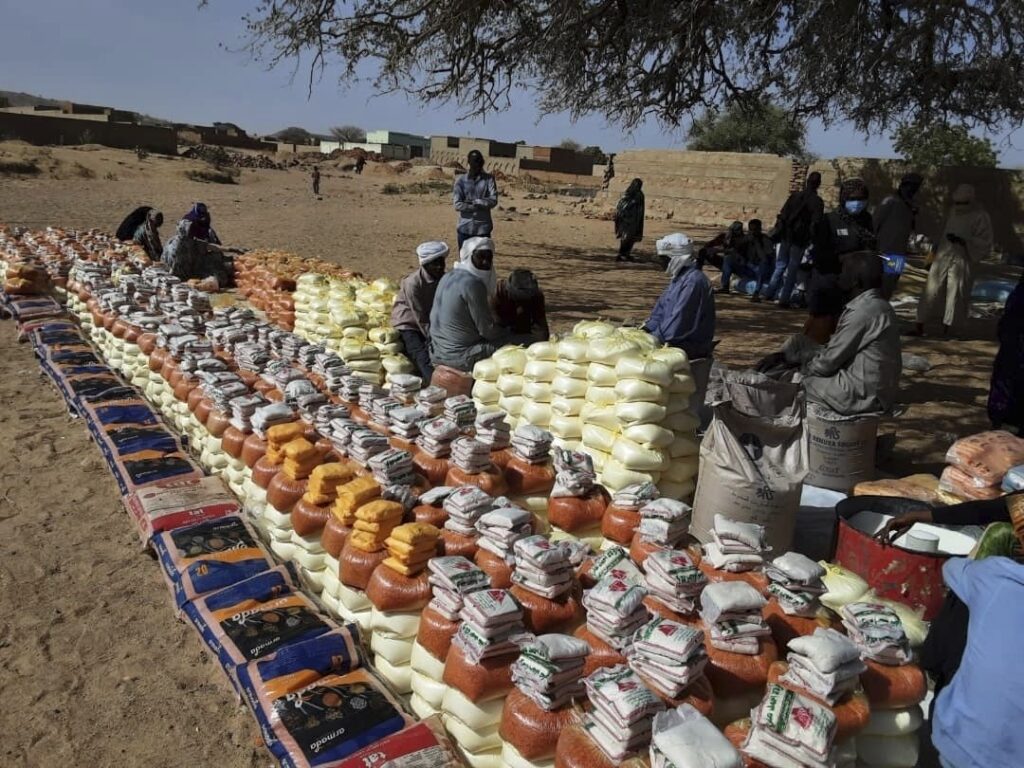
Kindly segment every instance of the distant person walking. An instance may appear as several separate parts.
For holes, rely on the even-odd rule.
[[[484,158],[480,151],[472,149],[467,156],[468,172],[456,178],[453,189],[453,206],[459,214],[457,229],[457,239],[459,247],[468,239],[474,237],[490,237],[493,230],[491,210],[498,205],[498,192],[494,177],[484,171]]]
[[[924,335],[925,325],[941,318],[944,336],[962,327],[969,315],[974,265],[991,254],[993,238],[990,215],[976,204],[974,186],[962,183],[954,192],[952,198],[953,204],[934,263],[930,267],[925,292],[918,307],[916,335]]]
[[[645,199],[642,190],[643,181],[635,177],[625,191],[617,204],[614,221],[616,237],[621,241],[616,262],[637,261],[632,255],[632,249],[636,242],[642,241],[643,236],[645,213]]]
[[[779,306],[785,308],[789,307],[804,252],[811,243],[815,232],[824,214],[824,204],[818,192],[821,182],[821,173],[813,172],[808,175],[804,190],[791,194],[778,215],[775,232],[780,245],[772,277],[761,298],[771,301],[778,297]]]
[[[318,166],[314,166],[311,174],[313,194],[316,196],[320,196],[320,190],[321,174]]]
[[[884,292],[887,297],[891,295],[900,276],[905,268],[908,245],[916,226],[916,217],[918,210],[913,200],[923,183],[921,175],[914,173],[908,173],[903,176],[895,193],[886,197],[875,210],[873,217],[878,250],[885,256],[885,283]]]

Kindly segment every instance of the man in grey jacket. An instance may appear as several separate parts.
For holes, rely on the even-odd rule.
[[[457,228],[457,240],[460,249],[467,239],[473,237],[490,237],[493,230],[491,211],[498,203],[498,193],[494,176],[483,171],[484,161],[482,153],[477,150],[473,150],[468,153],[467,159],[469,168],[466,174],[456,178],[453,189],[453,205],[459,216]]]
[[[392,309],[391,324],[399,333],[407,355],[415,365],[421,378],[428,386],[433,374],[429,350],[430,314],[439,282],[445,271],[445,260],[450,250],[445,242],[424,242],[417,247],[418,269],[403,278]]]
[[[826,345],[820,347],[801,335],[791,338],[784,350],[788,363],[800,363],[807,401],[821,404],[842,415],[849,415],[890,412],[896,402],[902,365],[900,335],[896,316],[890,303],[882,297],[883,261],[878,255],[861,252],[844,256],[840,285],[852,296],[839,319],[837,328]]]
[[[460,260],[452,271],[444,275],[438,286],[430,316],[431,358],[435,366],[445,366],[469,373],[477,361],[490,356],[507,338],[507,331],[497,324],[491,308],[491,302],[495,294],[496,282],[493,266],[494,244],[489,237],[472,237],[465,241],[460,251]]]

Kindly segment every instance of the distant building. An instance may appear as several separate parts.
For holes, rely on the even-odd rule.
[[[435,135],[430,137],[430,159],[441,166],[456,163],[465,167],[468,152],[478,150],[484,157],[485,167],[492,172],[497,171],[510,176],[516,176],[526,173],[541,177],[551,174],[579,177],[601,177],[605,166],[596,166],[592,155],[561,148],[509,143],[484,138]]]
[[[413,158],[429,156],[431,145],[430,137],[386,130],[367,131],[366,138],[366,144],[377,144],[409,147],[409,157]]]

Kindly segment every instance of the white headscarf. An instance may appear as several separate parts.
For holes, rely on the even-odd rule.
[[[670,279],[674,279],[686,269],[695,265],[696,261],[694,254],[693,244],[689,237],[682,233],[673,233],[656,241],[656,250],[659,255],[666,256],[670,259],[665,271],[669,274]]]
[[[455,269],[464,270],[483,281],[488,291],[488,295],[492,297],[496,294],[497,282],[496,272],[492,264],[492,268],[486,271],[476,268],[472,262],[472,254],[478,250],[489,250],[494,253],[494,241],[488,237],[472,237],[463,242],[460,252],[460,261],[455,265]]]
[[[447,257],[449,253],[449,246],[444,241],[429,241],[420,244],[416,250],[419,263],[421,265],[429,263],[437,259],[443,259]]]

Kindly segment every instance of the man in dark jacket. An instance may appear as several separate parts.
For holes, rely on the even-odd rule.
[[[886,275],[885,294],[890,295],[905,266],[908,243],[915,228],[917,208],[913,200],[924,180],[918,173],[908,173],[903,176],[895,193],[886,197],[875,210],[873,217],[878,250],[886,257],[885,271]]]
[[[499,324],[508,329],[512,336],[511,343],[524,344],[549,340],[550,332],[546,316],[545,297],[533,273],[526,269],[514,269],[507,279],[498,282],[495,300],[495,313]]]
[[[804,252],[812,242],[814,234],[824,213],[824,204],[818,192],[821,182],[821,173],[813,172],[808,175],[804,190],[790,195],[779,214],[776,223],[776,234],[781,244],[771,280],[761,296],[770,302],[778,296],[780,307],[788,307],[797,278],[798,271]]]

